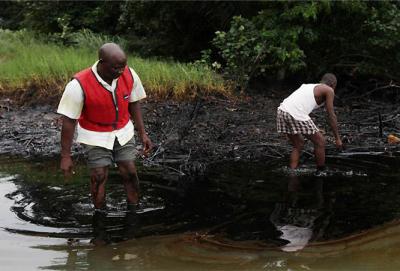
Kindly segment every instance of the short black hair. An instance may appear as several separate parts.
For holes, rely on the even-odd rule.
[[[111,56],[113,54],[115,54],[115,52],[119,52],[125,54],[123,50],[118,44],[114,43],[105,43],[99,48],[98,52],[98,56],[99,60],[107,61]]]
[[[337,79],[335,75],[331,73],[327,73],[323,75],[321,79],[321,83],[323,83],[331,87],[332,87],[336,86],[337,82]]]

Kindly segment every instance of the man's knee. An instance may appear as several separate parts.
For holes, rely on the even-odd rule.
[[[289,140],[294,148],[299,149],[297,150],[301,150],[304,146],[305,143],[303,138],[298,134],[294,135],[288,135]]]
[[[325,140],[324,136],[320,135],[316,138],[316,139],[314,143],[314,144],[316,148],[325,148]]]
[[[97,168],[99,169],[93,169],[91,172],[91,181],[96,183],[98,184],[102,184],[106,181],[107,175],[106,170],[102,168]]]
[[[120,175],[121,173],[122,180],[125,186],[132,186],[138,189],[139,183],[139,181],[137,173],[135,167],[127,167],[129,168],[124,167],[120,167],[119,169]]]
[[[298,147],[299,149],[303,149],[303,148],[305,144],[305,142],[303,138],[300,138],[298,142]]]
[[[297,140],[293,142],[293,147],[299,150],[302,150],[304,146],[305,142],[304,139],[300,138],[297,139]]]
[[[124,180],[127,179],[135,179],[137,178],[137,174],[136,167],[135,168],[134,164],[128,163],[120,163],[118,166],[119,172],[121,176],[122,176]]]
[[[134,170],[132,171],[126,171],[122,173],[121,172],[120,170],[121,175],[124,182],[136,182],[138,181],[138,177],[136,171]]]

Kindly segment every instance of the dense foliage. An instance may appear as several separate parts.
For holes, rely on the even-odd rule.
[[[383,1],[278,1],[274,2],[208,1],[161,2],[157,1],[21,1],[1,2],[0,17],[0,27],[13,29],[28,28],[48,34],[51,39],[66,44],[74,44],[79,37],[91,32],[123,37],[129,50],[147,56],[171,57],[180,60],[191,61],[202,58],[201,62],[205,63],[222,72],[242,89],[247,87],[249,80],[256,78],[287,79],[294,75],[313,81],[326,71],[332,71],[343,77],[372,78],[385,81],[400,82],[400,53],[397,49],[399,45],[400,25],[400,2]]]
[[[128,42],[128,46],[131,50],[135,50],[144,55],[154,55],[187,60],[193,60],[200,57],[200,51],[208,46],[213,36],[215,31],[227,28],[233,15],[243,15],[250,16],[255,15],[264,4],[255,2],[251,3],[236,1],[229,2],[213,1],[183,1],[179,2],[145,1],[10,1],[0,3],[4,8],[0,12],[3,27],[12,29],[27,28],[46,33],[65,33],[61,38],[66,38],[69,33],[85,29],[98,33],[123,36]]]
[[[225,67],[225,73],[236,81],[241,87],[245,88],[249,79],[256,76],[263,77],[273,76],[277,80],[293,74],[301,74],[305,77],[315,79],[328,70],[343,76],[354,77],[372,76],[384,80],[400,81],[400,53],[397,49],[400,41],[400,11],[398,2],[337,1],[333,2],[322,1],[320,2],[275,2],[252,18],[234,17],[228,31],[218,31],[212,42],[219,57],[214,59],[222,63],[210,61],[217,67],[221,66]],[[206,55],[206,59],[210,59],[210,55]]]

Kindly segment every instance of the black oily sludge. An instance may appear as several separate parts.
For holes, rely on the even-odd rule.
[[[365,153],[362,160],[358,155],[352,160],[360,166],[356,169],[347,161],[352,159],[351,155],[346,155],[342,163],[343,154],[328,158],[333,161],[325,176],[315,176],[313,164],[307,164],[293,173],[284,166],[285,161],[243,163],[245,162],[225,162],[210,166],[204,177],[197,179],[163,179],[156,170],[143,169],[141,176],[141,205],[137,213],[133,215],[128,212],[123,187],[116,170],[112,169],[107,187],[107,212],[103,215],[94,216],[89,193],[88,175],[84,166],[78,166],[75,180],[64,183],[55,163],[50,161],[34,162],[19,160],[2,161],[1,172],[20,172],[8,181],[14,184],[12,191],[6,191],[5,196],[13,202],[9,216],[14,216],[38,227],[57,229],[45,233],[49,236],[68,238],[103,236],[110,243],[145,236],[197,231],[216,236],[225,242],[246,241],[259,241],[276,247],[289,246],[301,248],[309,243],[338,239],[376,226],[398,218],[398,175],[394,170],[377,172],[366,163],[377,159]],[[8,230],[29,234],[35,232],[8,226]],[[301,235],[300,245],[293,244],[292,234]],[[381,155],[381,160],[396,162],[399,159],[395,156],[388,157]]]

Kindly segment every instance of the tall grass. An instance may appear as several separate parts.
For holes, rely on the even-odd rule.
[[[76,72],[92,65],[97,60],[97,51],[92,44],[101,44],[108,41],[106,36],[95,36],[91,34],[79,35],[78,43],[73,46],[66,46],[55,43],[48,42],[41,38],[35,37],[32,33],[25,31],[12,32],[7,30],[0,30],[0,93],[12,93],[17,90],[23,92],[33,88],[42,95],[60,96],[65,85]],[[229,94],[229,89],[221,77],[205,67],[196,66],[191,64],[184,64],[171,61],[163,61],[152,59],[145,59],[135,56],[129,55],[128,60],[129,64],[138,74],[149,96],[162,97],[166,96],[185,99],[191,97],[196,93],[201,92],[207,94],[219,93],[225,95]]]

